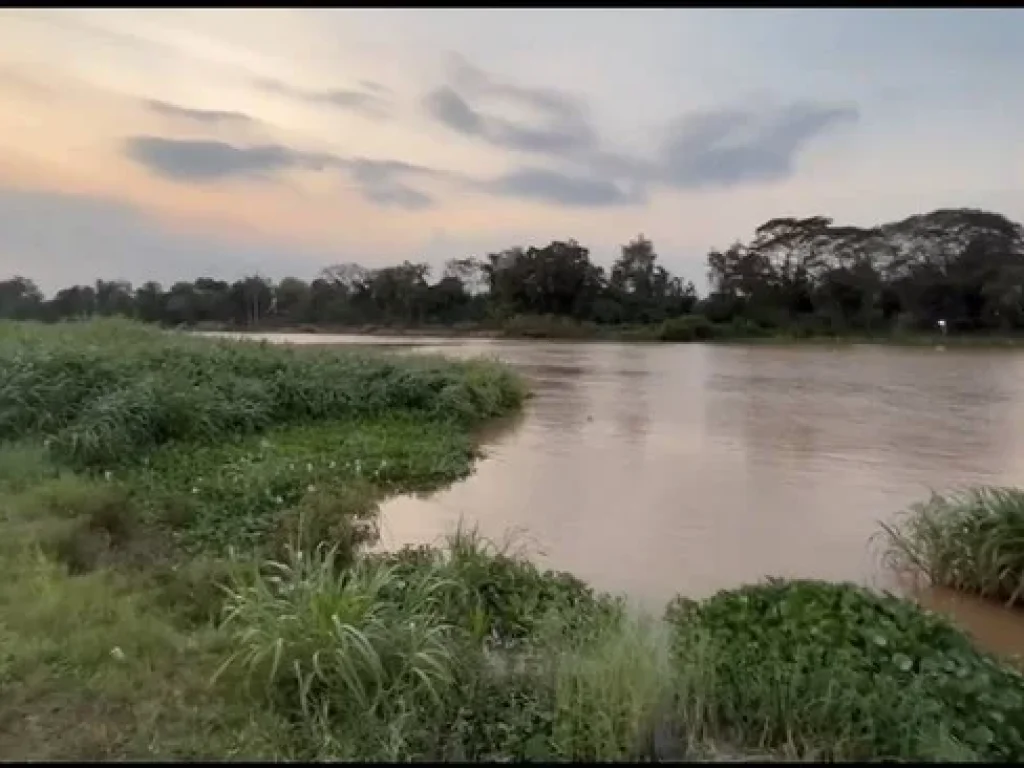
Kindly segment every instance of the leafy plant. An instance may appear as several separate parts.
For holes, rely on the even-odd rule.
[[[822,759],[940,759],[954,752],[986,760],[1018,760],[1024,755],[1024,677],[974,649],[968,638],[945,621],[900,598],[876,595],[853,585],[808,581],[776,581],[724,592],[700,603],[678,599],[667,609],[667,618],[676,628],[676,658],[682,674],[703,677],[702,706],[711,731],[748,748],[786,749]],[[691,668],[697,658],[703,669]]]

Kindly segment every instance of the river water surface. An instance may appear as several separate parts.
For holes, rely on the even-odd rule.
[[[304,343],[404,343],[458,357],[493,356],[511,364],[527,377],[535,395],[518,421],[495,430],[484,445],[486,455],[470,478],[428,498],[400,497],[383,505],[383,544],[431,543],[463,521],[498,539],[511,530],[548,566],[573,572],[596,586],[657,606],[679,592],[696,598],[768,576],[809,577],[894,587],[869,542],[882,521],[930,493],[976,484],[1024,485],[1024,353],[1009,351],[869,346],[679,345],[473,340],[389,339],[314,335],[287,339]],[[1024,653],[1024,623],[999,607],[932,595],[934,606],[962,617],[993,649]]]

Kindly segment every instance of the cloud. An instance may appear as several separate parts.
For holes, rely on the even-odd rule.
[[[366,198],[380,205],[397,207],[411,210],[427,208],[433,204],[433,199],[424,193],[409,186],[401,180],[403,176],[418,176],[432,178],[456,178],[452,174],[398,161],[384,161],[361,158],[338,160],[358,185]]]
[[[54,95],[54,89],[50,86],[43,84],[37,79],[21,72],[11,67],[0,67],[0,90],[6,90],[20,95],[38,99],[40,98],[47,99]]]
[[[198,109],[185,107],[164,101],[152,99],[146,99],[142,101],[149,110],[166,117],[187,120],[207,124],[234,123],[253,123],[254,119],[243,112]]]
[[[307,89],[291,85],[279,80],[267,78],[258,78],[253,82],[258,88],[268,93],[282,96],[314,105],[324,105],[356,113],[376,119],[385,119],[391,116],[391,105],[387,95],[391,92],[384,85],[370,81],[364,80],[360,82],[361,89],[331,89],[323,90]]]
[[[634,185],[632,189],[623,189],[621,185],[610,180],[587,176],[572,175],[543,169],[525,168],[504,175],[484,185],[485,189],[494,194],[530,199],[567,206],[600,207],[635,204],[646,201],[645,189],[640,185]]]
[[[652,167],[654,178],[676,188],[689,189],[781,180],[793,176],[797,157],[810,141],[840,124],[857,120],[860,114],[855,107],[801,102],[760,113],[749,110],[722,110],[685,116],[673,126]]]
[[[131,159],[159,175],[175,181],[199,183],[206,183],[234,178],[268,178],[286,171],[303,169],[318,170],[334,162],[333,156],[301,152],[281,145],[270,144],[247,147],[237,147],[226,142],[210,140],[172,139],[154,136],[134,136],[126,141],[126,154]]]
[[[347,158],[325,153],[312,153],[277,144],[269,144],[241,147],[223,141],[209,140],[176,139],[154,136],[134,136],[125,141],[125,152],[128,157],[158,175],[173,181],[187,183],[212,183],[236,179],[270,180],[279,175],[291,171],[321,171],[333,169],[346,173],[359,188],[365,198],[382,206],[410,209],[421,209],[431,205],[434,201],[430,196],[408,185],[404,179],[408,177],[431,178],[455,178],[454,174],[395,160],[379,160],[357,157]]]
[[[210,183],[232,179],[271,179],[286,172],[336,170],[347,175],[366,199],[380,206],[416,210],[433,206],[434,198],[409,183],[412,178],[442,180],[477,192],[572,207],[608,208],[646,203],[652,186],[691,190],[781,181],[794,175],[799,154],[818,136],[860,117],[857,108],[804,101],[766,109],[725,109],[689,114],[678,119],[668,128],[666,138],[649,157],[602,149],[595,141],[575,142],[566,135],[506,124],[475,111],[453,88],[445,86],[430,93],[431,110],[463,135],[484,136],[506,147],[531,148],[556,162],[559,167],[518,166],[492,178],[482,179],[394,160],[381,160],[308,152],[275,143],[242,147],[220,141],[174,139],[155,136],[134,136],[126,141],[126,155],[159,175],[178,182]],[[553,116],[566,104],[555,92],[494,83],[476,69],[463,74],[475,89],[517,94],[516,98],[542,106]],[[194,111],[159,102],[162,112]],[[218,119],[213,112],[197,119],[213,122]]]
[[[359,84],[365,91],[377,94],[378,95],[389,95],[393,93],[391,89],[387,86],[375,81],[365,79],[360,80]]]
[[[684,115],[669,126],[667,138],[650,156],[607,150],[589,121],[586,105],[573,95],[555,89],[526,87],[496,79],[456,56],[449,83],[433,89],[424,97],[423,106],[432,118],[461,135],[482,140],[502,149],[544,156],[557,164],[557,168],[522,167],[479,186],[488,192],[571,206],[601,207],[645,203],[649,186],[657,185],[689,190],[778,181],[794,175],[798,156],[814,138],[860,116],[855,107],[803,101],[759,111],[734,108]],[[486,109],[488,105],[525,108],[529,116],[510,120]]]
[[[573,95],[553,89],[523,87],[495,79],[458,56],[454,61],[451,83],[434,89],[426,95],[422,104],[430,116],[452,130],[509,150],[552,155],[572,154],[587,150],[595,144],[595,133],[586,115],[585,105]],[[512,109],[522,113],[516,118],[504,117],[494,111],[485,109],[489,103],[492,107]],[[472,106],[471,101],[483,102],[483,107]]]

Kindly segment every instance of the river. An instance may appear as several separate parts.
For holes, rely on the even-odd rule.
[[[288,340],[311,343],[401,343],[458,357],[494,356],[513,365],[527,377],[535,395],[518,421],[494,432],[484,445],[486,456],[469,479],[428,497],[398,497],[383,505],[383,544],[430,543],[463,520],[496,540],[511,531],[546,565],[573,572],[599,588],[627,595],[655,607],[679,592],[695,598],[771,575],[850,580],[881,588],[896,588],[869,542],[883,521],[931,492],[979,484],[1024,485],[1024,355],[1013,351],[876,346],[679,345],[313,336],[289,336]],[[962,616],[993,649],[1024,652],[1024,623],[998,607],[933,595],[934,607]]]

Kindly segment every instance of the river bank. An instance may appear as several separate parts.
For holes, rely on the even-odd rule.
[[[766,329],[748,324],[715,324],[696,316],[686,316],[677,319],[649,325],[607,326],[558,318],[517,318],[501,324],[477,324],[404,326],[279,324],[264,322],[254,326],[242,327],[216,323],[202,323],[195,330],[243,333],[272,333],[306,335],[327,335],[408,338],[547,340],[652,343],[679,343],[708,342],[730,344],[789,345],[840,345],[869,344],[903,346],[937,346],[991,348],[1024,346],[1024,334],[886,332],[875,334],[851,333],[823,334],[801,329]]]
[[[738,754],[809,759],[1020,759],[1024,684],[1014,671],[972,647],[966,636],[907,601],[878,596],[853,585],[794,580],[723,590],[700,602],[681,599],[647,617],[569,574],[542,571],[522,554],[463,529],[438,546],[367,555],[364,545],[377,539],[377,504],[391,494],[438,487],[468,474],[477,455],[472,435],[481,426],[518,410],[526,393],[521,379],[499,364],[198,339],[119,322],[53,327],[0,325],[0,423],[7,441],[0,448],[3,643],[0,755],[8,759],[554,759],[733,758]]]

